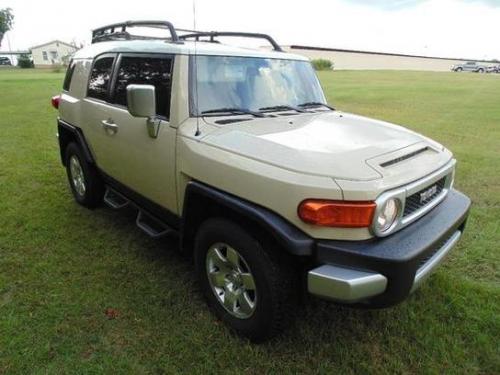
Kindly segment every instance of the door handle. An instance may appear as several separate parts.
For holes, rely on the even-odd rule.
[[[102,120],[101,123],[103,128],[108,132],[112,134],[116,133],[118,130],[118,125],[114,124],[111,119],[107,119],[109,120]]]

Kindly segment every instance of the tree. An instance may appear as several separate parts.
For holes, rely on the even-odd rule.
[[[18,66],[21,68],[33,68],[33,62],[28,54],[21,54],[18,58]]]
[[[311,62],[315,70],[333,70],[334,66],[332,61],[325,59],[312,59]]]
[[[0,47],[4,36],[8,31],[12,29],[13,22],[14,18],[14,16],[12,13],[12,9],[10,8],[5,8],[0,10]]]

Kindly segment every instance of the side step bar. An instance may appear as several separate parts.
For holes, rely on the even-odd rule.
[[[114,209],[119,209],[123,208],[128,205],[130,201],[122,195],[114,190],[110,189],[112,188],[107,187],[106,190],[104,197],[104,202],[109,206]]]
[[[176,231],[166,224],[143,210],[121,194],[109,187],[107,187],[104,197],[104,202],[113,209],[120,209],[125,207],[131,205],[138,209],[138,212],[136,220],[136,225],[152,238],[159,238],[174,233]]]
[[[139,211],[136,220],[136,225],[148,235],[153,238],[159,238],[165,236],[174,232],[173,229],[154,217],[143,211],[139,209]]]

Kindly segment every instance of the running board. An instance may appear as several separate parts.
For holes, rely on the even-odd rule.
[[[122,195],[114,190],[108,187],[107,186],[103,201],[110,207],[114,209],[120,209],[126,207],[129,203],[130,201]]]
[[[153,238],[157,238],[165,236],[175,231],[173,229],[154,217],[143,211],[139,210],[136,221],[136,225],[147,234]]]

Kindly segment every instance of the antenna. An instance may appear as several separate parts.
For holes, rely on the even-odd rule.
[[[195,106],[197,113],[199,108],[198,92],[197,65],[197,45],[198,37],[194,41],[194,47],[193,66],[194,68],[192,74],[194,75],[193,78],[195,82],[194,88],[195,102]],[[196,0],[193,0],[193,29],[197,31],[196,18]],[[196,118],[196,129],[195,136],[199,136],[201,134],[199,126],[199,114],[198,112]]]

